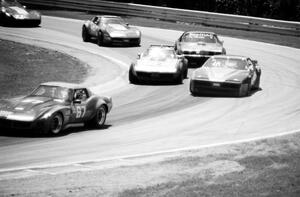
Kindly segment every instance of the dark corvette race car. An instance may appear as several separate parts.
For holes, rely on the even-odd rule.
[[[91,38],[97,38],[97,44],[100,46],[114,44],[124,44],[128,45],[139,46],[141,41],[141,32],[137,28],[129,26],[121,17],[116,16],[104,15],[99,15],[101,16],[96,16],[89,20],[85,22],[82,28],[82,38],[85,43],[91,40]]]
[[[188,67],[187,69],[187,60],[182,56],[176,54],[173,46],[159,45],[151,45],[144,53],[140,54],[136,62],[131,65],[129,71],[129,81],[134,84],[142,80],[143,81],[174,81],[178,83],[182,83],[182,79],[187,78]]]
[[[210,57],[214,55],[226,54],[226,50],[223,46],[223,41],[220,41],[218,37],[215,33],[211,32],[191,31],[186,31],[188,32],[184,32],[176,42],[175,45],[176,52],[183,55],[188,59],[189,63],[198,63],[202,62],[202,63]]]
[[[26,7],[21,5],[18,1],[14,0],[1,0],[0,21],[2,24],[7,25],[17,25],[24,26],[28,25],[33,26],[39,26],[41,22],[41,15],[38,11],[30,10],[26,9]]]
[[[248,96],[251,89],[259,89],[261,73],[261,69],[258,65],[256,60],[251,60],[250,58],[241,56],[234,56],[218,55],[210,58],[206,61],[202,67],[197,69],[193,72],[192,77],[190,81],[190,91],[192,95],[203,94],[222,93],[226,94],[229,93],[233,93],[238,96]]]
[[[64,129],[70,126],[75,126],[80,124],[78,123],[86,123],[97,128],[102,127],[105,123],[107,113],[112,109],[112,100],[108,97],[101,97],[94,94],[87,88],[74,84],[59,82],[47,82],[49,83],[44,83],[39,86],[29,95],[18,99],[0,100],[0,127],[20,129],[35,129],[44,133],[53,134],[57,134]]]

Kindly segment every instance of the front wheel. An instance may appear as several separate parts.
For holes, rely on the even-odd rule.
[[[96,128],[100,128],[104,126],[106,120],[107,112],[106,107],[103,105],[102,105],[97,109],[96,114],[92,121],[94,127]]]
[[[48,131],[46,132],[52,135],[56,135],[60,133],[62,131],[63,125],[63,118],[61,114],[60,113],[56,113],[52,115],[49,121],[49,127],[45,129]]]
[[[82,28],[82,38],[84,42],[89,42],[90,40],[90,36],[89,36],[87,28],[84,26]]]

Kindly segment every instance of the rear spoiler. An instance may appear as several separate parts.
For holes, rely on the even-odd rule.
[[[154,46],[159,47],[167,47],[174,48],[174,45],[165,45],[161,44],[163,45],[156,44],[152,44],[154,45],[150,45],[150,47]]]

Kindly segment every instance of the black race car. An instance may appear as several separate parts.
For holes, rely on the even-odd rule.
[[[1,0],[0,18],[0,22],[2,25],[11,26],[15,26],[13,25],[20,26],[39,26],[41,22],[41,15],[38,11],[32,10],[28,10],[25,6],[21,5],[18,1],[14,0]]]

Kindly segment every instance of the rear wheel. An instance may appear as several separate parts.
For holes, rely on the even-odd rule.
[[[133,71],[132,66],[129,71],[129,82],[132,84],[137,84],[138,82],[138,81],[137,77],[133,74]]]
[[[92,123],[95,128],[100,128],[104,126],[106,120],[107,112],[106,107],[103,105],[102,105],[97,109],[95,117],[92,119]]]
[[[84,42],[89,42],[90,40],[90,36],[86,27],[84,25],[82,28],[82,38]]]
[[[48,131],[46,132],[52,135],[56,135],[58,134],[62,131],[63,125],[63,118],[61,114],[60,113],[56,113],[52,115],[49,121],[49,127],[47,129]]]
[[[183,82],[184,77],[184,73],[181,71],[180,75],[175,79],[175,82],[178,84],[182,84]]]
[[[254,86],[252,87],[256,90],[258,90],[260,87],[260,77],[258,77],[255,82]]]
[[[97,43],[99,46],[103,46],[104,44],[103,40],[103,36],[101,32],[99,32],[97,36]]]

